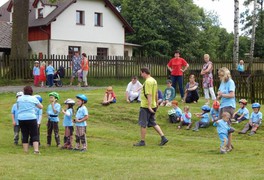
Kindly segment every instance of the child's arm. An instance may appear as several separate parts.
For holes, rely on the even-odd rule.
[[[238,112],[237,110],[233,115],[233,119],[235,116]]]
[[[89,116],[87,115],[85,115],[82,119],[78,119],[78,121],[76,118],[75,122],[83,122],[87,120]]]
[[[63,108],[62,110],[63,111],[61,112],[67,116],[71,116],[71,115],[70,111],[66,110],[66,112]]]
[[[202,113],[194,113],[196,117],[202,118],[200,117],[202,117]]]
[[[239,120],[244,117],[245,114],[244,113],[238,118],[237,119]]]

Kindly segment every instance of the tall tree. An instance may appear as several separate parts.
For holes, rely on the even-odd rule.
[[[233,54],[233,69],[236,69],[237,63],[238,65],[239,55],[239,0],[234,0],[234,37]]]
[[[12,59],[17,58],[27,58],[28,56],[28,20],[29,4],[29,0],[13,0],[13,13],[12,36],[11,55],[11,57]]]

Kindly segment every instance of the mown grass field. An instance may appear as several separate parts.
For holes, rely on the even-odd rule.
[[[157,120],[169,141],[164,147],[157,146],[161,139],[153,129],[148,129],[146,141],[147,147],[133,147],[132,145],[140,139],[139,128],[137,124],[139,105],[138,103],[127,104],[124,97],[125,86],[113,86],[117,96],[118,103],[105,107],[101,106],[100,102],[104,93],[104,88],[96,90],[84,91],[63,91],[59,92],[61,97],[60,104],[67,98],[74,98],[76,94],[83,93],[87,95],[89,99],[87,106],[89,111],[89,116],[87,132],[88,146],[88,151],[84,153],[58,149],[55,145],[54,136],[52,139],[52,147],[46,147],[46,112],[44,114],[41,127],[41,140],[42,146],[40,147],[41,155],[34,155],[32,148],[28,154],[24,153],[21,145],[17,146],[13,146],[13,132],[10,113],[12,104],[15,102],[15,94],[11,93],[0,94],[0,114],[1,118],[0,127],[0,179],[264,179],[264,163],[263,159],[264,149],[264,132],[262,126],[256,135],[251,137],[247,135],[238,135],[237,132],[242,129],[246,122],[233,125],[236,130],[233,137],[233,144],[235,148],[232,152],[224,155],[219,153],[219,148],[220,142],[215,127],[210,126],[208,129],[202,129],[198,132],[188,131],[184,129],[178,130],[176,124],[169,124],[167,118],[167,111],[171,108],[165,107],[159,107],[157,114]],[[205,103],[202,97],[198,104],[190,104],[190,111],[193,113],[200,112],[200,107]],[[48,104],[48,100],[47,93],[38,93],[44,98],[44,112]],[[62,114],[61,117],[60,128],[61,142],[63,139]],[[180,107],[183,108],[184,104],[180,103]],[[199,119],[194,117],[193,122]],[[163,90],[165,85],[159,87]],[[252,111],[249,104],[248,106],[251,113]]]

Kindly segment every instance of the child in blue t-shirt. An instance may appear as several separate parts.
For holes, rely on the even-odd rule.
[[[49,62],[47,67],[46,68],[46,74],[49,88],[50,87],[54,86],[53,85],[53,81],[54,75],[55,70],[53,66],[52,67],[52,62]]]
[[[195,127],[193,130],[194,131],[199,131],[199,128],[205,128],[209,126],[210,119],[209,118],[209,113],[211,109],[208,105],[205,105],[201,107],[202,111],[202,113],[198,113],[194,114],[197,115],[195,116],[201,118],[200,121],[196,122]]]
[[[247,131],[251,129],[251,132],[249,134],[250,136],[255,134],[258,128],[261,124],[262,118],[262,113],[260,111],[260,107],[261,107],[259,103],[253,103],[252,106],[253,112],[251,114],[249,121],[245,126],[243,130],[238,133],[241,134],[246,134]]]
[[[192,124],[191,119],[192,114],[189,112],[189,106],[185,106],[184,108],[184,112],[181,117],[181,121],[178,127],[178,129],[182,129],[180,128],[185,125],[187,126],[186,129],[187,130],[189,130],[190,129]]]
[[[56,92],[51,92],[50,94],[49,92],[49,97],[50,103],[47,108],[48,121],[47,126],[47,145],[49,146],[51,145],[51,141],[52,131],[54,131],[55,139],[58,148],[59,146],[60,148],[60,143],[59,128],[59,124],[58,126],[59,120],[59,114],[61,110],[61,105],[57,102],[60,98],[58,93]]]
[[[240,60],[238,65],[237,66],[237,70],[241,73],[243,73],[245,71],[244,66],[244,61],[242,60]]]
[[[40,74],[39,61],[35,61],[35,64],[33,68],[34,83],[34,84],[37,88],[39,85],[39,78]]]
[[[178,102],[175,100],[172,101],[172,107],[174,108],[168,111],[169,118],[169,122],[172,123],[176,123],[180,122],[182,114],[182,110],[178,107]]]
[[[249,112],[247,108],[246,109],[247,101],[246,99],[242,99],[238,101],[240,102],[239,103],[240,107],[237,112],[234,113],[233,116],[235,122],[233,123],[239,123],[245,120],[249,119]]]
[[[222,115],[222,119],[218,120],[214,122],[215,123],[212,125],[217,127],[217,131],[221,142],[220,149],[220,153],[224,154],[225,153],[227,152],[227,148],[226,147],[228,143],[228,132],[230,129],[230,128],[227,122],[228,122],[230,118],[230,114],[227,112],[223,112]]]
[[[13,105],[11,111],[11,113],[12,123],[14,127],[13,131],[14,129],[14,144],[17,145],[18,145],[19,137],[20,128],[19,123],[17,117],[18,116],[17,103],[16,103],[14,104]],[[24,94],[22,93],[24,92],[17,92],[16,96],[16,100],[17,99]],[[22,135],[21,136],[22,138]]]
[[[218,120],[219,115],[219,111],[220,105],[219,101],[215,101],[214,100],[213,105],[211,109],[210,114],[212,122],[214,122]]]
[[[86,129],[87,124],[86,122],[88,119],[88,111],[85,105],[83,104],[87,103],[88,99],[84,94],[80,94],[76,96],[77,100],[77,104],[78,106],[74,121],[76,128],[76,145],[74,149],[75,150],[80,150],[81,152],[85,152],[87,149]],[[80,143],[82,143],[82,149],[80,149]]]
[[[173,86],[172,88],[172,82],[171,80],[167,80],[166,83],[167,83],[167,87],[164,92],[162,104],[161,102],[160,106],[171,106],[171,103],[172,101],[175,97],[175,90]]]
[[[64,140],[64,146],[61,148],[66,149],[72,149],[73,133],[73,124],[72,119],[74,112],[73,106],[75,105],[75,101],[71,99],[67,99],[64,103],[66,107],[66,110],[62,109],[62,113],[64,114],[63,126],[65,127]]]

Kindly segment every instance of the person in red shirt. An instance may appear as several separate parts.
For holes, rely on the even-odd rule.
[[[185,72],[189,66],[189,65],[186,61],[186,60],[180,57],[180,53],[177,49],[177,51],[175,51],[174,58],[171,59],[167,65],[168,68],[171,73],[170,77],[172,81],[172,85],[176,91],[176,83],[178,84],[182,100],[183,100],[184,96],[183,81],[183,72]]]

